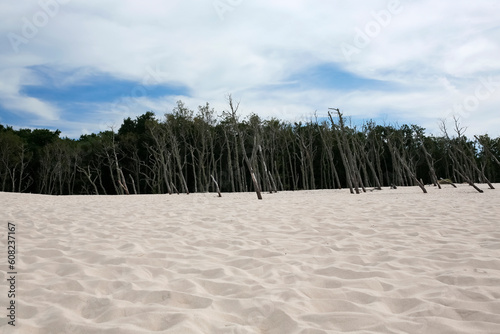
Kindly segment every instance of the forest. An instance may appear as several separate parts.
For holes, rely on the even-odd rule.
[[[44,129],[15,129],[0,124],[0,190],[4,192],[25,192],[54,195],[169,194],[205,192],[271,192],[291,190],[328,189],[348,189],[354,194],[383,187],[418,186],[425,192],[428,186],[466,182],[481,192],[475,183],[484,183],[493,188],[492,183],[500,182],[500,138],[490,138],[487,134],[468,138],[465,134],[466,129],[457,118],[449,130],[442,120],[440,136],[426,136],[424,128],[414,125],[379,125],[369,120],[361,126],[353,126],[339,109],[329,109],[328,118],[292,123],[276,119],[264,120],[254,114],[242,119],[238,112],[239,105],[228,96],[228,109],[219,115],[209,105],[199,106],[197,111],[190,110],[182,101],[160,120],[150,110],[135,119],[125,118],[119,128],[82,136],[78,139],[60,138],[61,132]]]

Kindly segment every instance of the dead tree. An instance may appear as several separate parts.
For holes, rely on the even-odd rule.
[[[176,165],[178,169],[178,173],[177,174],[180,181],[183,189],[186,194],[189,194],[189,190],[185,179],[183,173],[183,169],[182,158],[181,158],[179,145],[176,137],[170,130],[169,137],[171,146],[171,150],[174,160],[175,158]]]
[[[449,149],[449,155],[453,163],[453,171],[466,181],[472,187],[479,192],[482,193],[483,191],[474,184],[473,179],[473,169],[471,166],[471,162],[460,146],[466,144],[463,135],[465,131],[465,128],[460,126],[459,120],[455,117],[454,118],[455,131],[457,135],[457,138],[451,139],[448,134],[446,124],[444,120],[442,120],[440,125],[441,129],[447,140],[450,146]],[[474,165],[475,163],[473,160],[472,162]]]
[[[212,180],[213,180],[214,184],[215,184],[218,195],[218,197],[222,197],[219,186],[216,180],[213,176],[214,175],[210,175]]]
[[[439,189],[441,189],[441,186],[439,182],[435,171],[433,159],[431,155],[427,150],[425,146],[424,139],[422,136],[421,138],[419,138],[421,142],[421,147],[427,164],[429,168],[429,172],[431,177],[432,183],[433,181],[434,186],[438,186]]]
[[[129,177],[130,177],[134,192],[135,195],[137,195],[137,190],[135,184],[134,178],[131,173],[130,175],[129,173]]]
[[[168,150],[166,142],[167,140],[166,136],[166,132],[158,126],[151,124],[149,127],[150,134],[154,141],[156,145],[147,147],[149,151],[156,161],[157,165],[161,168],[163,179],[169,195],[173,194],[172,193],[172,185],[170,174],[171,174],[170,159],[170,154]],[[157,175],[159,180],[160,175]]]
[[[270,193],[273,193],[273,189],[276,193],[276,189],[275,185],[274,188],[271,181],[272,177],[272,176],[269,171],[266,164],[265,159],[265,157],[261,146],[260,144],[256,146],[258,146],[258,150],[260,154],[262,167],[263,171],[262,174],[264,175],[264,179],[267,185],[268,189]]]
[[[113,133],[113,143],[112,147],[115,165],[116,170],[117,174],[118,182],[123,189],[124,192],[128,195],[130,194],[126,183],[125,177],[123,173],[122,168],[120,167],[115,144],[114,131]]]
[[[483,146],[483,149],[487,157],[488,157],[493,161],[500,166],[500,162],[495,155],[493,155],[488,144],[483,136],[478,137],[476,136],[475,135],[476,140]]]
[[[332,174],[331,178],[333,187],[331,188],[336,188],[335,183],[338,189],[343,189],[335,166],[335,161],[333,153],[333,142],[331,132],[326,129],[326,123],[322,123],[324,124],[318,126],[318,131],[320,135],[324,150],[326,154],[327,159],[329,168]]]
[[[368,154],[365,150],[361,143],[362,142],[358,139],[354,138],[354,143],[356,152],[359,152],[360,156],[360,163],[364,165],[368,165],[369,168],[372,174],[373,179],[375,183],[375,189],[380,190],[382,189],[381,184],[376,172],[375,167],[371,160],[369,159]]]
[[[332,131],[334,131],[336,137],[338,148],[339,149],[346,174],[346,181],[351,193],[354,194],[354,190],[359,195],[358,180],[356,173],[355,166],[353,160],[352,153],[349,146],[345,133],[346,131],[343,120],[342,115],[339,109],[329,108],[329,109],[337,111],[339,119],[339,126],[336,125],[330,112],[328,112],[329,117],[332,125]]]
[[[85,175],[88,180],[93,187],[94,189],[95,195],[99,195],[99,191],[97,186],[95,182],[97,180],[98,176],[95,176],[95,178],[92,177],[92,174],[90,170],[90,166],[87,166],[87,169],[81,168],[83,167],[78,166],[78,170]]]
[[[464,174],[463,174],[457,169],[455,169],[455,172],[461,176],[466,182],[476,190],[481,193],[485,192],[484,191],[476,186],[470,178]]]
[[[397,159],[401,166],[405,169],[408,174],[413,180],[421,189],[424,193],[428,193],[425,187],[417,177],[415,174],[408,165],[406,161],[404,160],[399,152],[399,151],[395,145],[393,145],[389,137],[387,139],[387,143],[390,150],[393,154],[392,155]]]
[[[234,124],[233,122],[234,131],[238,133],[239,140],[243,156],[248,169],[251,176],[255,191],[259,200],[262,200],[261,190],[253,168],[251,163],[247,156],[242,132],[238,131],[237,125],[234,117]],[[229,95],[228,100],[232,115],[236,115],[237,111],[239,107],[239,102],[234,107],[231,95]]]
[[[459,141],[456,146],[456,150],[461,157],[463,162],[464,161],[469,165],[471,169],[475,171],[483,181],[487,183],[490,189],[495,189],[491,182],[488,179],[484,173],[484,171],[478,167],[477,163],[475,160],[475,155],[471,148],[467,144],[464,137],[461,134],[462,129],[466,129],[461,127],[458,118],[454,117],[455,127],[457,133],[459,137],[458,136]],[[461,146],[460,143],[464,143]]]

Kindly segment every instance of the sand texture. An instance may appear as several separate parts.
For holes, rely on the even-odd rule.
[[[220,199],[214,194],[111,196],[50,196],[27,194],[0,193],[0,243],[2,251],[0,266],[0,306],[7,314],[7,223],[15,223],[17,240],[16,333],[217,333],[319,334],[326,333],[500,333],[500,185],[481,194],[465,184],[456,189],[446,184],[442,190],[428,186],[429,193],[424,195],[418,187],[387,189],[352,196],[348,190],[300,191],[266,194],[260,202],[253,193],[225,194]],[[0,333],[15,333],[4,314],[0,320]]]

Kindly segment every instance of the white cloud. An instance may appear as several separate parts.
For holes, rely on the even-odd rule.
[[[28,113],[32,116],[36,116],[45,120],[54,120],[58,119],[58,109],[54,107],[49,104],[39,100],[35,98],[22,96],[10,96],[2,98],[2,104],[4,108],[14,110],[12,111],[23,113]]]
[[[3,108],[12,112],[40,118],[46,120],[57,120],[59,117],[59,109],[50,104],[36,98],[30,97],[20,93],[20,84],[28,85],[39,84],[39,79],[31,75],[30,71],[22,68],[12,68],[8,69],[0,70],[0,104]]]
[[[492,0],[464,1],[401,1],[396,14],[391,14],[387,24],[381,24],[373,14],[390,12],[393,1],[262,1],[222,1],[231,7],[221,16],[213,6],[214,1],[100,1],[93,1],[61,3],[57,14],[26,43],[19,45],[19,53],[4,47],[0,53],[0,72],[36,65],[46,65],[58,70],[74,73],[71,77],[61,78],[60,85],[77,82],[93,72],[106,72],[118,78],[142,82],[150,79],[150,69],[156,69],[156,83],[180,83],[190,88],[190,97],[175,96],[162,99],[143,97],[138,102],[137,115],[145,112],[145,108],[167,111],[173,107],[176,99],[183,99],[192,110],[208,100],[218,111],[226,107],[225,94],[231,93],[242,100],[241,109],[267,115],[298,120],[307,112],[325,112],[327,107],[340,107],[348,115],[387,115],[388,120],[409,121],[429,124],[472,94],[483,75],[500,75],[500,30],[496,13],[500,12],[500,2]],[[285,81],[290,75],[322,63],[333,63],[359,76],[396,82],[402,87],[390,92],[371,89],[347,91],[343,90],[307,87],[301,92],[293,85],[282,85],[271,90],[270,85]],[[65,119],[63,112],[45,102],[24,96],[18,92],[22,86],[37,79],[23,74],[16,83],[1,77],[0,84],[4,107],[25,111],[44,119]],[[7,19],[0,24],[0,33],[4,35],[10,32],[22,34],[23,17],[30,19],[41,9],[36,0],[0,5],[0,9]],[[490,111],[500,106],[500,102],[492,97],[481,103],[467,121],[472,129],[498,136],[498,115]],[[341,49],[342,42],[353,44],[358,32],[375,27],[378,22],[380,31],[371,29],[368,44],[347,60]],[[110,110],[116,101],[101,105],[102,116],[115,120],[132,115],[130,109]],[[92,120],[85,122],[85,129],[92,129]]]

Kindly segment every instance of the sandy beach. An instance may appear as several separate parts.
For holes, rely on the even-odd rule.
[[[0,320],[0,333],[200,333],[259,333],[282,334],[360,333],[500,333],[500,184],[495,191],[482,184],[483,195],[466,185],[446,186],[441,190],[430,186],[426,195],[417,187],[381,190],[353,196],[347,190],[322,190],[263,194],[264,200],[258,201],[254,193],[224,193],[222,199],[211,193],[183,195],[77,196],[50,196],[31,194],[0,193],[1,286],[0,303],[4,314]],[[14,224],[16,241],[15,298],[8,297],[10,275],[7,260],[8,223]],[[15,328],[8,324],[7,307],[15,299]]]

